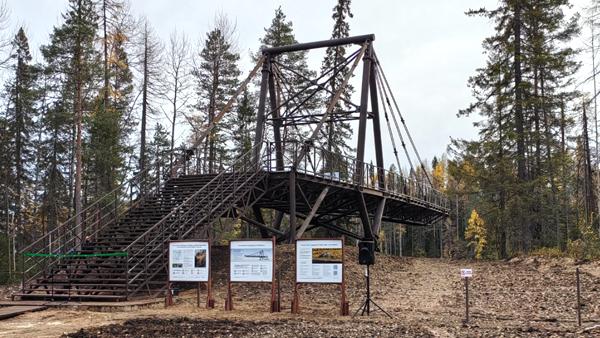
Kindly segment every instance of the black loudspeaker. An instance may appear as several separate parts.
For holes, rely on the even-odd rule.
[[[362,265],[373,265],[375,262],[375,245],[374,241],[360,241],[358,242],[359,254],[359,264]]]

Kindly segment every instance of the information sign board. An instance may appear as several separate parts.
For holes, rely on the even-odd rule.
[[[343,244],[341,239],[309,239],[305,240],[296,240],[296,283],[342,283],[343,277]]]
[[[210,252],[209,241],[175,241],[169,243],[169,281],[176,282],[208,282],[209,278]]]
[[[273,278],[273,240],[232,240],[230,243],[230,280],[233,282],[272,282]]]

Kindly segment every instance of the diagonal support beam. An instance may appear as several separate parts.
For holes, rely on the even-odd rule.
[[[297,232],[297,238],[301,238],[301,237],[306,230],[315,215],[324,199],[328,193],[329,189],[329,187],[325,187],[322,191],[315,202],[312,208],[307,217],[303,222],[303,223],[300,228]]]
[[[254,213],[257,223],[262,224],[264,224],[264,221],[260,207],[254,206],[253,205],[252,209]],[[259,228],[261,235],[262,238],[267,238],[268,236],[267,230],[259,226]]]
[[[285,232],[283,231],[272,228],[264,224],[254,220],[253,220],[243,215],[239,218],[251,224],[252,225],[257,226],[261,231],[267,231],[277,235],[281,236],[285,235]]]
[[[312,141],[316,138],[322,127],[329,117],[335,106],[339,100],[341,96],[343,91],[346,87],[350,78],[353,74],[369,45],[367,41],[363,45],[351,68],[347,74],[339,88],[334,96],[331,100],[326,110],[321,119],[315,128],[310,136],[307,141],[310,143]],[[306,156],[307,148],[303,146],[295,161],[294,166],[298,166],[296,165]]]
[[[227,102],[220,111],[209,124],[200,134],[196,136],[191,149],[197,149],[201,145],[204,140],[220,121],[226,113],[230,110],[237,98],[243,91],[249,83],[255,76],[265,61],[265,56],[261,56],[253,69],[245,80],[241,84],[233,95]],[[185,157],[181,157],[175,162],[173,166],[171,175],[175,174],[178,168],[185,165]],[[260,149],[258,152],[260,153]]]

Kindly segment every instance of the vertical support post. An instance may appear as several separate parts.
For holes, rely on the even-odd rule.
[[[379,201],[378,206],[375,213],[373,223],[373,230],[372,230],[375,237],[377,237],[379,233],[381,226],[383,213],[385,208],[386,198],[382,197],[383,198]]]
[[[364,172],[365,168],[364,163],[365,144],[367,117],[367,109],[369,98],[369,85],[372,57],[371,59],[372,49],[371,44],[369,41],[363,58],[363,69],[361,89],[361,98],[359,110],[359,124],[357,149],[355,178],[354,180],[361,188],[364,183]],[[373,239],[372,232],[364,197],[359,190],[358,195],[359,209],[361,221],[363,225],[364,232],[364,236],[369,239]]]
[[[466,277],[464,278],[465,282],[465,316],[466,314],[465,320],[465,324],[468,324],[469,320],[469,277]]]
[[[269,76],[271,64],[271,57],[267,56],[265,61],[262,67],[262,75],[260,92],[259,97],[259,104],[257,114],[257,121],[255,138],[254,143],[255,146],[254,151],[254,162],[258,164],[260,160],[261,146],[264,132],[265,120],[265,104],[268,85],[269,80]]]
[[[173,305],[172,290],[172,286],[170,282],[167,282],[167,292],[165,306],[166,307]]]
[[[270,104],[270,110],[272,114],[273,122],[273,134],[275,143],[276,159],[276,168],[278,171],[283,170],[284,165],[283,156],[283,150],[281,136],[281,127],[282,123],[279,112],[277,96],[275,86],[274,76],[273,74],[271,61],[269,58],[268,62],[269,66],[268,73],[269,79],[268,84]]]
[[[298,287],[298,283],[294,281],[293,301],[292,299],[291,313],[296,314],[300,313],[299,312],[299,304]]]
[[[294,286],[292,302],[291,307],[291,313],[296,314],[300,313],[299,312],[299,298],[298,291],[297,272],[298,268],[297,264],[297,260],[295,260],[294,277]],[[297,241],[295,241],[294,252],[294,257],[296,257],[298,248],[297,247]]]
[[[376,63],[371,61],[370,64],[371,68],[370,77],[370,93],[372,112],[372,120],[375,150],[377,170],[377,181],[379,189],[384,189],[385,185],[385,166],[382,147],[381,127],[380,122],[378,98],[376,79],[377,71]],[[372,48],[367,51],[372,52]],[[371,57],[371,53],[367,56]]]
[[[125,255],[126,264],[126,271],[125,275],[126,281],[126,299],[129,299],[129,291],[130,287],[129,280],[129,254]]]
[[[576,268],[576,279],[577,299],[577,318],[578,326],[581,326],[581,308],[580,289],[580,273],[579,268]]]
[[[212,274],[210,266],[210,262],[209,265],[209,273],[207,285],[207,296],[206,307],[207,309],[211,309],[214,308],[214,300],[212,296]]]
[[[225,304],[225,311],[229,311],[233,310],[232,292],[231,287],[231,282],[232,281],[228,280],[227,287],[227,294]]]
[[[361,90],[361,98],[359,112],[359,128],[358,133],[357,156],[357,166],[359,185],[362,185],[364,178],[363,179],[365,144],[367,117],[367,109],[369,97],[369,83],[371,67],[371,45],[370,42],[366,48],[365,54],[363,58],[363,70]]]
[[[341,239],[342,241],[342,282],[340,286],[341,290],[341,304],[340,315],[345,316],[349,315],[349,304],[346,298],[346,294],[345,273],[345,264],[344,260],[345,254],[345,238],[343,235]]]
[[[288,238],[289,243],[293,243],[296,239],[296,228],[297,224],[296,219],[296,173],[294,165],[290,170],[289,185],[289,198],[290,202],[289,209],[290,224],[289,233],[289,240]]]
[[[272,238],[273,247],[272,270],[271,293],[271,310],[270,308],[271,313],[276,312],[280,312],[280,308],[279,299],[276,294],[276,282],[275,280],[277,268],[276,270],[276,238],[274,235]],[[277,285],[279,281],[277,279]]]
[[[225,304],[225,311],[229,311],[233,310],[233,300],[231,286],[231,276],[232,275],[228,274],[227,287],[227,292]],[[231,243],[230,241],[228,249],[229,255],[231,254]],[[229,270],[231,270],[231,258],[229,258]]]
[[[197,306],[199,309],[200,305],[201,301],[200,302],[201,286],[201,282],[198,282],[197,285]]]

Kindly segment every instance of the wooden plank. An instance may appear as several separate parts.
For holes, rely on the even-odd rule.
[[[17,316],[24,313],[43,310],[46,309],[46,306],[9,306],[7,307],[0,307],[0,320],[1,320]]]

